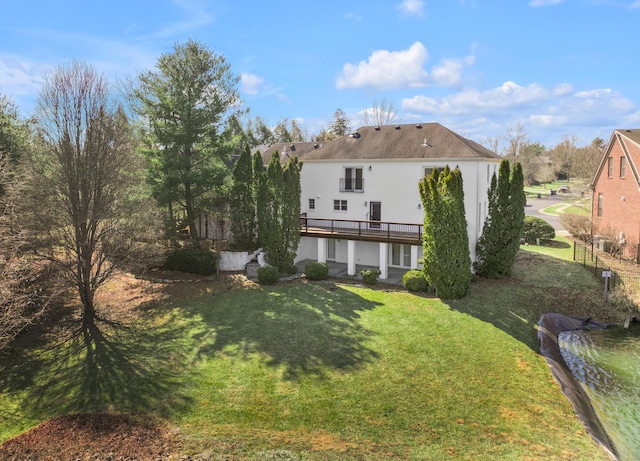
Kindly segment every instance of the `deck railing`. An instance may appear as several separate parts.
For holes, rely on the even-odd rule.
[[[413,244],[418,245],[422,245],[422,225],[418,224],[376,221],[361,221],[320,218],[310,218],[303,214],[300,218],[301,228],[301,234],[307,236],[315,236],[331,238],[347,238],[357,240]]]

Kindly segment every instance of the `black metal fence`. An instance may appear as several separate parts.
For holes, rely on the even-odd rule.
[[[640,275],[632,274],[627,274],[617,271],[611,269],[590,247],[574,242],[574,261],[582,263],[584,267],[591,271],[594,275],[599,280],[604,284],[604,279],[602,276],[602,271],[610,271],[611,275],[609,282],[609,287],[613,288],[620,284],[625,286],[640,294]]]

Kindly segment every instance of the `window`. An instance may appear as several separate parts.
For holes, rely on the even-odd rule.
[[[611,158],[608,158],[608,177],[612,177],[613,175],[613,158],[609,157]]]
[[[308,209],[311,210],[315,210],[315,199],[311,198],[309,199],[308,200]]]
[[[443,171],[445,167],[441,166],[437,166],[435,167],[426,167],[424,170],[424,177],[428,177],[432,174],[433,170],[437,168],[441,173]]]
[[[621,157],[620,160],[620,178],[624,178],[626,173],[626,159],[625,157]]]
[[[347,211],[347,200],[334,200],[334,211]]]
[[[598,195],[598,204],[597,215],[598,217],[602,217],[603,211],[603,195],[604,194],[600,193]]]
[[[411,246],[403,244],[392,244],[391,265],[401,267],[410,267],[411,263]]]
[[[363,170],[360,166],[360,168],[345,168],[344,178],[341,178],[340,191],[343,192],[363,192]]]

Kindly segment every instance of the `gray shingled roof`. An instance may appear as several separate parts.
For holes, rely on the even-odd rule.
[[[290,157],[297,156],[301,162],[304,160],[308,153],[320,148],[324,144],[321,142],[283,142],[274,144],[265,149],[260,149],[264,164],[267,165],[270,161],[274,152],[278,152],[280,155],[281,162],[286,162],[288,159],[287,155]],[[288,154],[283,155],[284,151]]]
[[[325,144],[320,148],[308,151],[302,161],[328,160],[429,159],[445,159],[449,158],[462,159],[484,158],[491,159],[501,158],[488,149],[475,142],[465,138],[437,123],[424,123],[418,124],[387,125],[378,127],[368,126],[359,128],[349,135]]]
[[[634,142],[640,145],[640,129],[616,129],[618,130],[614,130],[623,136],[628,138]]]

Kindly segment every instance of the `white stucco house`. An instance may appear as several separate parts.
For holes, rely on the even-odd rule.
[[[301,173],[301,212],[302,236],[295,262],[307,259],[323,262],[334,261],[347,264],[348,274],[355,275],[357,265],[377,266],[381,272],[380,278],[387,278],[389,267],[418,268],[422,253],[422,226],[424,215],[418,189],[418,182],[434,168],[460,168],[463,179],[469,248],[472,261],[475,261],[475,248],[487,214],[487,193],[492,176],[498,169],[501,158],[477,143],[463,137],[437,123],[360,127],[345,137],[326,143],[297,143],[272,146],[267,152],[279,151],[282,159],[299,153],[303,166]]]

